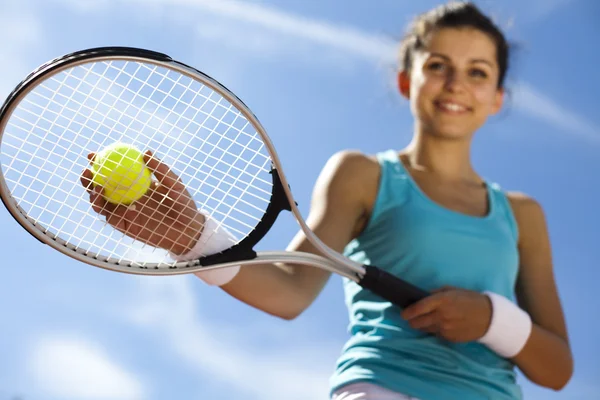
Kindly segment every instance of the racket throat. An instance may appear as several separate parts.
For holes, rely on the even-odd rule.
[[[268,232],[275,222],[282,210],[292,211],[289,199],[285,191],[279,174],[276,168],[272,168],[270,172],[273,180],[273,187],[269,204],[262,218],[251,232],[237,244],[219,253],[203,257],[199,261],[200,265],[206,266],[253,259],[257,257],[254,247]]]

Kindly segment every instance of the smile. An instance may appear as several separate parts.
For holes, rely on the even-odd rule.
[[[445,112],[448,112],[454,114],[461,114],[466,112],[471,111],[471,108],[455,102],[447,101],[437,101],[434,103],[437,108]]]

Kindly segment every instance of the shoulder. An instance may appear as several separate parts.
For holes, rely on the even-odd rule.
[[[380,173],[380,167],[376,156],[366,154],[357,150],[350,149],[335,152],[327,161],[321,173],[320,181],[324,184],[329,184],[334,183],[345,186],[353,186],[357,189],[356,185],[361,185],[374,181],[376,184]]]
[[[506,194],[512,209],[521,233],[521,241],[529,241],[533,238],[538,237],[546,232],[546,223],[545,212],[539,201],[532,197],[522,192],[507,192]]]
[[[534,198],[524,193],[520,192],[511,191],[506,193],[508,199],[515,214],[519,214],[523,217],[532,213],[543,213],[543,209],[540,203]]]
[[[336,172],[349,173],[359,173],[363,172],[367,174],[379,171],[379,163],[376,156],[367,154],[357,150],[348,149],[346,150],[342,150],[335,153],[331,156],[327,162],[326,167]]]
[[[332,155],[327,161],[320,174],[314,189],[315,199],[319,203],[327,203],[332,205],[354,207],[362,210],[369,209],[377,192],[379,183],[380,167],[376,156],[366,154],[356,150],[342,150]]]

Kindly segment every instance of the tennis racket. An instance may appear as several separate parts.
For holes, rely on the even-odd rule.
[[[18,223],[41,242],[81,262],[117,272],[148,275],[176,275],[210,269],[271,263],[289,263],[321,268],[347,278],[400,307],[405,307],[427,296],[427,292],[375,266],[357,263],[326,246],[308,227],[298,209],[273,144],[255,115],[238,97],[213,78],[164,54],[143,49],[124,47],[102,47],[75,52],[47,62],[27,76],[10,94],[0,110],[0,195],[3,203]],[[215,254],[206,254],[189,261],[176,261],[168,251],[153,243],[160,243],[161,230],[157,228],[152,233],[154,241],[142,240],[116,228],[91,207],[89,194],[80,179],[82,171],[90,165],[86,156],[116,142],[124,142],[142,149],[151,149],[185,187],[189,207],[205,210],[232,235],[231,246]],[[286,251],[254,251],[255,247],[273,226],[280,213],[285,210],[292,213],[307,238],[321,254]],[[167,224],[167,218],[177,219],[180,205],[165,192],[152,188],[139,202],[143,206],[162,194],[161,207],[168,207],[162,214],[152,214],[145,223],[146,229]],[[129,205],[127,212],[137,212]]]

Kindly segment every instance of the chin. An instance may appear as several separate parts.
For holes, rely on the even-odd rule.
[[[461,141],[470,140],[479,127],[480,123],[473,118],[465,116],[461,117],[441,115],[424,115],[417,124],[421,126],[421,130],[428,136],[439,139]]]
[[[430,131],[430,133],[433,137],[446,140],[462,141],[469,140],[473,137],[474,130],[463,127],[455,126],[434,126]]]

